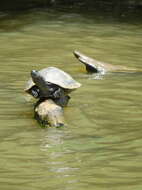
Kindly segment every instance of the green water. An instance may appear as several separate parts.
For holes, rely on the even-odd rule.
[[[134,22],[118,21],[110,17],[90,15],[75,13],[70,13],[62,11],[35,10],[24,14],[14,16],[0,13],[0,106],[0,189],[5,190],[17,190],[21,189],[28,190],[100,190],[138,190],[142,189],[142,100],[142,73],[110,73],[101,78],[95,75],[87,75],[84,68],[72,54],[73,50],[77,50],[101,61],[112,63],[114,65],[122,65],[142,70],[142,27],[141,23]],[[53,128],[49,128],[41,129],[33,117],[33,106],[34,100],[28,102],[23,90],[26,82],[32,69],[40,69],[49,66],[56,66],[71,74],[78,82],[82,83],[82,87],[72,93],[72,97],[68,106],[64,111],[67,127],[59,129]]]

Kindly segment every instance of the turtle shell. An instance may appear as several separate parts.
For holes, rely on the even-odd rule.
[[[81,84],[74,80],[70,75],[63,71],[55,67],[47,67],[49,68],[45,68],[39,71],[39,72],[43,77],[46,82],[50,82],[50,83],[58,85],[58,86],[63,88],[65,89],[69,89],[70,91],[75,90],[75,89],[80,87],[81,85]],[[27,83],[25,90],[26,91],[27,91],[32,88],[35,84],[32,79],[31,77]]]

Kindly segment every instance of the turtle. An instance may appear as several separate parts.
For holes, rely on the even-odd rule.
[[[102,62],[99,61],[89,57],[83,54],[78,51],[74,51],[73,53],[78,60],[85,65],[86,69],[87,72],[90,73],[98,73],[103,75],[107,73],[108,72],[131,72],[129,73],[137,72],[136,69],[132,68],[128,68],[124,66],[116,65],[115,66],[111,64]]]
[[[50,98],[54,100],[55,100],[56,103],[62,106],[63,106],[67,105],[68,101],[71,98],[67,95],[70,93],[74,90],[80,87],[81,85],[80,83],[76,81],[67,73],[58,68],[54,67],[48,67],[39,71],[33,70],[31,72],[31,77],[27,83],[25,90],[27,93],[31,94],[34,98],[45,99]]]

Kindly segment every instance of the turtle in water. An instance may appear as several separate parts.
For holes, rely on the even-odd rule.
[[[41,101],[45,99],[49,99],[49,98],[53,100],[59,105],[63,107],[64,106],[66,106],[70,98],[68,95],[69,93],[78,88],[82,85],[81,84],[74,80],[70,75],[59,69],[55,67],[47,67],[49,68],[45,68],[39,71],[33,70],[31,72],[31,78],[27,83],[27,87],[26,85],[25,91],[33,96],[33,97],[41,99],[39,100]]]
[[[82,63],[86,66],[86,69],[88,73],[99,73],[103,75],[104,74],[108,72],[136,72],[136,70],[132,68],[133,69],[128,68],[124,66],[120,66],[118,65],[114,66],[114,65],[98,61],[83,54],[77,51],[75,51],[73,52],[76,58]]]

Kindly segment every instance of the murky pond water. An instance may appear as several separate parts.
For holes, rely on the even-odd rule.
[[[86,74],[83,66],[74,57],[72,53],[74,50],[78,50],[101,61],[132,67],[142,71],[142,40],[141,36],[142,32],[142,25],[138,23],[119,22],[112,18],[97,17],[90,15],[68,13],[63,11],[56,12],[52,11],[35,11],[15,16],[11,16],[0,13],[0,106],[0,186],[2,190],[17,190],[21,189],[28,190],[50,189],[67,190],[134,190],[138,190],[142,189],[142,101],[142,74],[138,72],[134,73],[109,73],[100,79],[96,76]],[[23,90],[26,82],[32,69],[40,69],[49,66],[55,66],[69,73],[78,81],[82,83],[82,87],[76,91],[72,93],[72,98],[68,107],[64,110],[67,126],[60,129],[52,128],[41,128],[33,117],[33,106],[34,100],[27,102]]]

